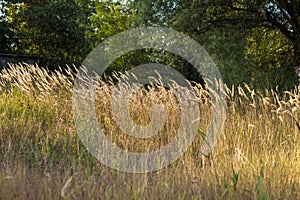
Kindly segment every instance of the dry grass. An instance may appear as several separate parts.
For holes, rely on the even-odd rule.
[[[61,198],[72,199],[300,199],[300,119],[299,115],[300,105],[300,87],[281,93],[271,90],[267,96],[251,89],[246,85],[236,87],[226,87],[227,107],[227,117],[224,130],[209,158],[204,158],[199,155],[202,139],[201,133],[206,131],[210,117],[210,103],[209,94],[198,85],[194,87],[199,99],[200,116],[201,116],[199,131],[192,145],[184,155],[169,167],[156,172],[144,174],[130,174],[116,171],[104,166],[92,157],[81,143],[75,131],[72,110],[72,92],[74,77],[70,68],[51,73],[36,66],[19,65],[3,71],[0,76],[0,199],[57,199]],[[138,124],[145,125],[150,122],[149,107],[155,103],[163,103],[168,116],[164,127],[155,137],[148,139],[139,139],[129,136],[122,132],[112,117],[110,103],[113,87],[99,80],[96,101],[96,108],[99,120],[103,126],[108,137],[122,148],[137,152],[146,152],[156,150],[169,142],[176,133],[180,120],[180,111],[177,100],[171,92],[162,88],[139,89],[135,92],[130,103],[131,118]]]

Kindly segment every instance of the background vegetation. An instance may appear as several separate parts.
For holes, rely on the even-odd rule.
[[[6,1],[2,0],[0,4],[1,15],[0,20],[1,44],[0,48],[1,52],[39,56],[41,65],[56,69],[58,65],[74,64],[78,67],[89,52],[98,44],[116,33],[136,27],[147,26],[160,26],[172,28],[187,34],[197,40],[210,54],[217,64],[226,84],[240,85],[244,82],[253,88],[262,90],[267,89],[273,89],[278,85],[280,90],[293,88],[298,81],[293,67],[300,65],[300,15],[299,0],[288,1],[284,0],[265,0],[261,1],[243,0],[198,0],[194,1],[172,0],[119,1],[63,0]],[[114,63],[110,71],[124,71],[138,64],[142,64],[147,61],[167,63],[180,71],[189,79],[199,81],[199,75],[191,70],[186,62],[173,55],[154,51],[136,51],[124,56]]]

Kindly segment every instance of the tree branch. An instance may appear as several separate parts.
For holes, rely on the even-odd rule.
[[[281,3],[275,0],[272,0],[273,3],[278,6],[278,7],[286,20],[290,23],[293,28],[294,32],[295,31],[297,30],[297,26],[296,25],[293,21],[292,18],[293,18],[293,14],[290,9],[286,8],[285,8],[280,4]]]
[[[286,37],[292,41],[296,40],[295,39],[295,36],[284,26],[274,18],[270,12],[266,12],[266,16],[267,22],[271,23],[274,27],[279,29]]]

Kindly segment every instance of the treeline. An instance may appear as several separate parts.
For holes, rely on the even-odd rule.
[[[107,38],[115,34],[135,27],[148,26],[157,26],[168,27],[187,34],[196,40],[208,51],[215,61],[223,77],[225,83],[238,85],[244,82],[257,89],[275,88],[278,84],[279,89],[289,89],[297,85],[297,77],[293,67],[300,65],[300,0],[264,0],[260,1],[246,0],[196,0],[192,1],[178,0],[146,0],[140,1],[134,0],[121,2],[84,0],[47,0],[5,1],[1,0],[0,5],[0,52],[36,56],[41,58],[43,65],[50,67],[63,66],[67,64],[74,64],[78,67],[92,49]],[[188,62],[171,53],[148,49],[128,53],[117,60],[116,59],[109,71],[124,71],[145,62],[158,62],[173,66],[189,79],[196,81],[200,80],[198,75]]]

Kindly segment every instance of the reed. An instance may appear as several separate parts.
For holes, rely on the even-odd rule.
[[[300,113],[300,87],[296,87],[292,90],[281,92],[274,90],[268,91],[267,95],[253,89],[246,84],[238,86],[225,86],[227,110],[227,116],[223,132],[218,141],[216,146],[208,157],[203,157],[198,153],[203,141],[203,135],[206,131],[211,117],[211,105],[210,94],[199,85],[193,87],[198,99],[200,114],[199,132],[191,146],[182,157],[168,167],[155,172],[142,174],[129,174],[110,169],[93,158],[85,148],[77,135],[73,119],[72,106],[73,84],[75,75],[73,68],[69,67],[54,72],[50,72],[37,66],[21,64],[11,66],[0,73],[0,199],[105,199],[296,199],[300,199]],[[111,112],[111,102],[114,86],[99,78],[96,82],[97,86],[95,102],[98,119],[109,139],[124,149],[135,152],[147,152],[159,149],[171,141],[178,129],[180,122],[180,103],[172,91],[159,86],[138,89],[133,94],[129,103],[130,116],[135,123],[143,126],[150,123],[149,109],[155,104],[163,104],[167,115],[166,122],[161,130],[153,138],[140,139],[129,136],[120,129]]]

